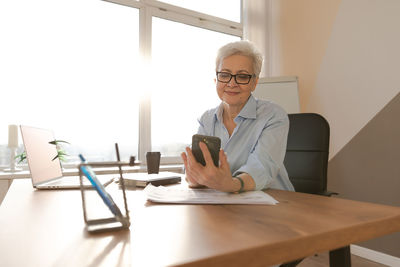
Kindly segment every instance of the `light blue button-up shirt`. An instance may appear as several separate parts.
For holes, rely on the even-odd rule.
[[[227,154],[231,172],[233,176],[239,175],[241,173],[247,173],[255,180],[256,190],[261,190],[267,188],[281,189],[294,191],[294,188],[290,181],[286,170],[283,164],[284,157],[286,152],[286,147],[289,124],[288,116],[284,110],[279,106],[270,102],[257,99],[251,95],[243,108],[234,120],[236,126],[231,137],[223,123],[223,104],[213,109],[206,111],[198,121],[200,125],[198,130],[198,134],[216,136],[221,139],[221,147]]]

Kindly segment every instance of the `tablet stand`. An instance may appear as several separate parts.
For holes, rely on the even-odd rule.
[[[86,224],[86,230],[90,233],[105,232],[125,229],[129,229],[130,223],[129,212],[127,204],[126,196],[124,179],[122,175],[121,166],[134,165],[131,163],[126,163],[118,161],[116,162],[108,162],[100,163],[102,162],[90,163],[83,163],[78,166],[79,172],[80,182],[80,186],[82,201],[84,220]],[[115,216],[109,217],[102,217],[95,219],[90,219],[88,215],[87,198],[87,191],[90,191],[94,194],[98,195],[93,188],[88,189],[83,186],[83,179],[84,175],[81,170],[80,166],[103,167],[119,167],[120,173],[119,184],[122,192],[124,205],[125,215],[119,219]],[[99,195],[97,200],[102,201]],[[98,204],[102,205],[103,203]]]

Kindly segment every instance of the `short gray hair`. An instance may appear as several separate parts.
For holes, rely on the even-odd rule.
[[[234,55],[240,55],[249,57],[253,63],[253,70],[256,76],[259,77],[261,71],[263,60],[263,56],[253,43],[249,41],[245,40],[240,41],[232,42],[225,45],[221,47],[218,51],[216,59],[216,72],[221,62],[221,61],[227,57]]]

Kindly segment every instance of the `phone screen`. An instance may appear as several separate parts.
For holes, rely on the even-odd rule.
[[[221,141],[219,137],[200,135],[197,134],[192,136],[192,151],[197,161],[203,165],[204,166],[206,165],[203,154],[199,146],[200,141],[206,144],[213,160],[215,166],[219,167],[219,154],[221,143]]]

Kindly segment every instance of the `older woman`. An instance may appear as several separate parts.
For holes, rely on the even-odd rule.
[[[216,85],[217,93],[222,102],[219,106],[204,113],[199,120],[198,134],[216,136],[221,139],[220,163],[218,167],[214,165],[206,145],[200,141],[200,147],[206,161],[206,166],[202,165],[196,161],[189,146],[181,155],[186,169],[186,179],[191,187],[205,186],[227,192],[241,192],[249,190],[261,190],[267,188],[272,188],[288,190],[294,190],[283,163],[285,154],[289,122],[286,112],[279,106],[270,102],[256,99],[252,94],[256,87],[261,70],[262,62],[262,56],[252,43],[245,41],[238,41],[226,45],[220,48],[216,60]]]

